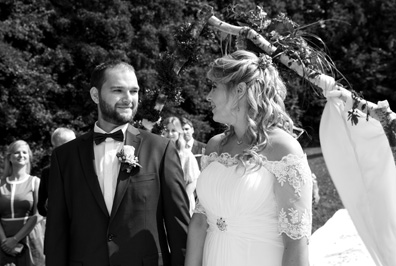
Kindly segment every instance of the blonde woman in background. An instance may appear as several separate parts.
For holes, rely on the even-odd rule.
[[[18,140],[9,145],[5,158],[3,175],[0,181],[0,240],[1,244],[0,255],[0,261],[2,266],[15,264],[17,266],[44,265],[43,244],[44,231],[42,227],[38,226],[42,219],[37,212],[38,191],[40,182],[38,177],[30,175],[32,157],[32,153],[28,144],[22,140]]]
[[[194,193],[196,186],[197,180],[200,173],[199,167],[194,155],[190,150],[186,148],[186,143],[180,119],[176,117],[172,116],[165,119],[163,123],[165,127],[164,131],[163,136],[174,141],[177,149],[179,153],[181,164],[184,174],[184,178],[186,186],[186,191],[189,198],[190,208],[190,214],[191,216],[195,208],[195,198]]]

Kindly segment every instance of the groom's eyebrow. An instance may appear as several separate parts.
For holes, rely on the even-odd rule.
[[[140,87],[137,86],[129,87],[121,85],[114,85],[109,88],[114,89],[127,89],[138,90],[139,92],[140,88]]]

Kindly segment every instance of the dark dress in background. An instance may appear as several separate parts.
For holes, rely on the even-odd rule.
[[[35,187],[35,182],[38,177],[32,176],[28,176],[27,178],[16,181],[9,181],[7,177],[0,180],[0,210],[1,224],[7,237],[14,236],[24,225],[29,218],[33,213],[34,197],[33,192],[39,187]],[[40,216],[36,225],[32,231],[23,239],[19,242],[24,246],[21,253],[15,257],[9,255],[5,253],[0,249],[0,266],[4,265],[8,263],[13,263],[17,266],[27,266],[36,265],[43,266],[45,263],[43,252],[43,243],[44,231],[43,218]]]

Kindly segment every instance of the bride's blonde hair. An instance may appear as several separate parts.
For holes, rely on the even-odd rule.
[[[284,101],[287,93],[286,87],[277,70],[272,63],[271,58],[265,55],[258,57],[254,53],[243,50],[239,50],[215,60],[211,65],[210,69],[207,74],[207,77],[214,82],[225,84],[228,90],[228,95],[234,94],[238,84],[242,83],[246,83],[246,90],[248,109],[246,118],[248,122],[248,127],[246,133],[249,140],[251,140],[251,147],[247,149],[241,154],[236,157],[244,163],[251,159],[258,159],[259,155],[258,153],[264,149],[268,143],[268,131],[274,127],[278,127],[293,135],[293,121],[287,113],[285,109]],[[235,134],[233,126],[228,126],[225,132],[225,137],[220,144],[224,145],[233,134]],[[234,106],[234,110],[237,110],[239,99],[235,99]]]

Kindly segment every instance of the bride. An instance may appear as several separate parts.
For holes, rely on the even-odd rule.
[[[214,121],[228,125],[228,129],[222,134],[214,136],[208,143],[205,156],[201,159],[202,169],[196,188],[199,201],[189,226],[186,259],[186,266],[200,265],[211,266],[305,266],[309,265],[308,258],[308,242],[311,232],[312,217],[311,213],[312,191],[311,172],[306,158],[300,145],[293,135],[293,123],[285,110],[283,101],[286,95],[286,88],[269,57],[265,56],[259,57],[250,52],[239,50],[214,61],[208,73],[208,77],[213,83],[213,87],[206,99],[211,103]]]

